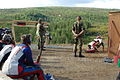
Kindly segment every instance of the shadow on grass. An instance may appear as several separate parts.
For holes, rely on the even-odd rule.
[[[46,64],[57,64],[61,62],[56,61],[40,61],[41,63]]]
[[[54,80],[73,80],[68,78],[69,77],[64,77],[57,76],[53,77],[56,79]]]
[[[53,52],[72,52],[72,49],[46,49],[46,51]]]
[[[51,69],[49,68],[54,69],[64,69],[64,67],[60,66],[53,66],[43,65],[41,66],[45,69]]]

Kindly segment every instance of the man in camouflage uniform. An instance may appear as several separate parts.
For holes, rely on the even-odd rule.
[[[44,23],[42,23],[42,19],[39,19],[38,21],[36,34],[38,37],[38,49],[40,49],[40,47],[43,51],[45,41],[44,36],[45,38],[46,29],[45,31]]]
[[[83,44],[82,40],[82,36],[84,32],[83,23],[81,21],[81,16],[77,16],[76,20],[77,19],[76,23],[75,21],[72,28],[72,32],[74,36],[74,41],[75,41],[73,50],[75,55],[73,56],[77,57],[76,52],[77,54],[77,46],[79,42],[79,57],[86,57],[81,54],[82,52],[82,44]]]

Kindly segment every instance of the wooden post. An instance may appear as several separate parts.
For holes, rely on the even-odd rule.
[[[15,41],[16,40],[16,36],[15,36],[15,29],[14,28],[15,28],[15,26],[19,26],[19,27],[34,27],[34,28],[37,27],[34,25],[33,24],[39,23],[37,21],[22,21],[22,20],[14,20],[14,21],[12,21],[12,33]],[[16,24],[18,22],[26,23],[26,25],[18,25]],[[43,22],[44,24],[49,24],[47,22]],[[30,24],[30,23],[32,23]],[[31,25],[32,24],[32,25]]]

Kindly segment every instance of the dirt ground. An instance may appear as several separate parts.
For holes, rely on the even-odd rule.
[[[75,57],[74,58],[74,54],[72,52],[72,48],[62,49],[55,49],[51,48],[47,48],[45,49],[47,50],[43,51],[42,56],[40,62],[43,69],[45,73],[50,73],[54,76],[56,80],[116,80],[116,78],[120,68],[117,67],[117,65],[115,65],[112,63],[104,63],[104,57],[107,57],[107,51],[103,52],[99,51],[101,52],[93,53],[86,53],[83,51],[84,56],[85,54],[85,58]],[[33,50],[33,54],[34,60],[39,52],[39,50],[35,49]]]

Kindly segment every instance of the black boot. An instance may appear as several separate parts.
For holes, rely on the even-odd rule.
[[[77,57],[77,55],[74,55],[74,57]]]
[[[79,57],[85,57],[85,56],[81,54],[81,51],[79,54]]]
[[[82,55],[82,45],[80,45],[79,57],[84,57],[86,56]]]
[[[78,56],[80,57],[85,57],[85,56],[81,54],[81,55]]]
[[[40,49],[40,45],[38,45],[38,49]]]
[[[74,57],[78,57],[77,56],[75,51],[74,55],[75,53]]]

